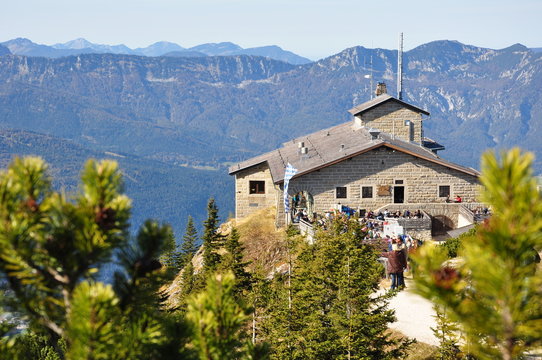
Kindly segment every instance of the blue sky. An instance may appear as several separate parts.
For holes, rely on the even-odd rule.
[[[147,46],[157,41],[171,41],[187,47],[209,42],[231,41],[245,48],[274,44],[312,59],[324,57],[356,45],[396,49],[400,32],[404,33],[405,50],[435,40],[457,40],[463,43],[497,49],[520,43],[530,47],[542,47],[542,0],[453,0],[413,0],[407,1],[387,0],[274,0],[35,0],[6,0],[0,13],[0,42],[24,36],[35,42],[49,45],[82,37],[92,42],[112,45],[122,43],[133,48]]]

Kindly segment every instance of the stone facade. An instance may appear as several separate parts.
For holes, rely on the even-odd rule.
[[[408,204],[425,203],[441,203],[446,199],[439,197],[439,186],[450,186],[450,196],[460,195],[464,202],[475,202],[478,194],[478,182],[476,177],[402,152],[393,150],[387,147],[382,147],[329,166],[309,173],[291,180],[289,187],[289,196],[302,191],[307,191],[314,197],[314,211],[321,214],[336,208],[338,204],[345,205],[355,209],[362,209],[373,210],[394,202],[396,192],[400,191],[401,186],[404,193],[403,201]],[[284,211],[282,200],[276,203],[278,210],[278,223],[283,225]],[[372,198],[362,198],[362,187],[372,187]],[[337,198],[336,187],[346,187],[346,198]],[[282,199],[282,192],[278,191],[277,199]]]
[[[274,185],[270,171],[266,163],[264,163],[250,168],[236,174],[235,177],[235,192],[236,214],[236,218],[242,218],[254,212],[267,207],[276,205],[278,200],[277,198],[280,192],[277,186]],[[251,181],[261,181],[265,184],[263,193],[250,194],[250,187]]]
[[[323,214],[342,205],[358,210],[376,210],[381,207],[400,203],[400,210],[425,210],[433,220],[438,217],[444,225],[458,226],[469,220],[467,215],[455,212],[453,216],[446,212],[451,207],[445,207],[433,213],[422,208],[422,204],[444,205],[447,194],[451,199],[458,195],[467,203],[478,201],[478,172],[446,161],[423,147],[423,114],[428,115],[426,111],[385,94],[349,110],[350,114],[356,114],[352,122],[342,124],[307,135],[296,141],[284,143],[280,149],[246,161],[230,168],[230,173],[236,177],[236,218],[242,218],[264,207],[275,206],[277,210],[277,226],[285,225],[287,215],[284,211],[282,185],[286,163],[290,163],[300,171],[290,182],[288,193],[289,197],[301,193],[298,208],[311,213]],[[424,224],[418,229],[425,238],[429,232],[428,225]],[[380,134],[370,131],[371,127],[379,130]],[[301,152],[305,157],[301,156],[297,144],[302,144]]]
[[[421,143],[423,135],[422,118],[422,114],[414,111],[394,101],[390,101],[356,116],[355,120],[358,125],[370,128],[375,128],[383,132],[391,134],[406,141],[413,141],[417,143]]]

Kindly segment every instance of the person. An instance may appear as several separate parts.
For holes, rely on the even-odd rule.
[[[455,202],[457,203],[461,203],[462,201],[462,199],[458,194],[455,198]]]
[[[304,208],[301,212],[301,219],[306,222],[309,222],[308,214],[307,213],[305,209]]]
[[[292,198],[293,207],[296,208],[298,207],[299,203],[299,195],[297,194],[295,194]]]
[[[397,251],[401,253],[400,258],[402,267],[401,267],[399,272],[397,274],[397,288],[399,289],[403,289],[406,287],[404,279],[404,271],[407,269],[408,265],[408,258],[406,246],[404,244],[401,238],[398,237],[395,242],[395,246],[391,246],[393,251]]]
[[[385,253],[381,256],[388,258],[387,269],[391,279],[391,285],[390,289],[392,290],[400,289],[404,287],[404,279],[403,272],[406,266],[406,259],[402,248],[399,244],[395,243],[392,246],[392,250]]]
[[[449,193],[446,197],[445,201],[446,203],[450,203],[451,202]]]

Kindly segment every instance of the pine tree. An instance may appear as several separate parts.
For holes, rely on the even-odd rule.
[[[281,359],[348,359],[394,359],[403,356],[411,341],[403,339],[394,339],[387,333],[387,325],[394,320],[393,311],[387,309],[387,299],[389,295],[375,296],[381,276],[381,267],[376,260],[377,256],[372,247],[363,245],[361,241],[362,235],[358,225],[354,222],[334,224],[329,232],[320,231],[316,234],[314,245],[304,243],[298,245],[299,252],[293,266],[290,289],[287,282],[288,273],[272,285],[276,291],[270,300],[271,306],[267,315],[266,333],[273,350],[272,358]]]
[[[502,153],[499,161],[493,153],[486,153],[482,158],[482,173],[480,180],[483,186],[482,200],[491,206],[493,216],[478,229],[475,236],[463,240],[459,255],[461,261],[455,264],[448,263],[445,251],[437,247],[424,247],[417,258],[419,276],[415,279],[419,293],[446,309],[447,315],[461,326],[472,353],[479,359],[503,359],[508,360],[522,358],[526,351],[542,346],[542,279],[538,253],[542,247],[542,201],[532,174],[531,165],[533,157],[530,153],[523,154],[517,149]]]
[[[236,228],[234,226],[226,239],[225,248],[227,252],[223,257],[221,267],[225,271],[231,271],[235,277],[235,284],[234,291],[238,299],[241,298],[243,294],[247,295],[250,290],[253,281],[252,276],[245,268],[251,263],[247,261],[243,261],[244,253],[244,248],[239,240],[240,236]]]
[[[439,340],[438,355],[440,360],[457,360],[461,359],[460,348],[458,344],[459,340],[458,332],[459,328],[455,323],[451,321],[443,310],[439,306],[434,306],[436,323],[436,327],[431,329],[435,337]]]
[[[266,359],[265,346],[253,346],[249,340],[244,329],[249,319],[248,310],[237,303],[234,294],[235,277],[229,272],[225,274],[213,276],[208,279],[206,290],[189,300],[187,316],[194,330],[194,337],[192,343],[198,353],[201,360]]]
[[[255,304],[260,305],[255,308],[260,314],[259,330],[262,338],[270,344],[271,348],[271,359],[295,359],[294,355],[297,351],[299,343],[299,338],[295,336],[299,326],[299,320],[303,316],[297,316],[296,312],[299,307],[292,307],[293,299],[297,301],[296,295],[292,291],[292,279],[296,277],[297,269],[293,265],[293,258],[300,252],[300,248],[304,248],[306,244],[303,237],[294,229],[291,226],[286,233],[286,250],[288,254],[288,259],[287,268],[275,274],[270,282],[259,282],[255,288],[259,292],[255,296]]]
[[[177,246],[175,238],[173,232],[170,232],[165,239],[162,251],[162,254],[159,259],[161,264],[166,267],[167,271],[173,276],[177,274],[180,269],[178,266],[179,262],[179,253],[177,250],[178,246]]]
[[[188,219],[183,240],[180,251],[181,257],[181,261],[178,265],[180,269],[183,267],[190,261],[197,251],[198,248],[196,244],[198,235],[197,230],[194,224],[193,218],[189,215]]]
[[[218,251],[222,246],[224,241],[224,237],[218,230],[219,225],[218,210],[214,199],[212,198],[208,201],[207,210],[208,216],[204,223],[204,231],[202,239],[204,249],[203,256],[204,265],[203,266],[203,272],[204,276],[207,276],[216,270],[221,260],[221,257]]]
[[[10,311],[22,314],[28,319],[28,334],[44,334],[46,340],[41,357],[51,359],[57,355],[65,359],[134,358],[152,358],[163,351],[166,344],[175,347],[180,341],[166,333],[166,320],[155,302],[143,302],[143,298],[158,298],[157,289],[160,285],[161,265],[159,260],[171,228],[147,221],[141,228],[136,240],[132,242],[128,233],[130,201],[122,192],[122,177],[116,163],[109,161],[88,161],[82,173],[81,192],[71,201],[64,195],[53,191],[44,160],[29,157],[15,160],[6,171],[0,174],[0,277],[5,280],[16,301],[10,303]],[[115,276],[115,287],[97,282],[95,277],[102,266],[113,261],[114,255],[122,262],[122,268]],[[4,336],[0,341],[0,346],[6,346],[17,355],[26,351],[24,343]]]

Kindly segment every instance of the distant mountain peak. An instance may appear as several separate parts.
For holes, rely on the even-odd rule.
[[[25,38],[20,37],[15,39],[4,42],[6,43],[10,43],[22,45],[27,45],[34,44],[30,39],[26,38]]]
[[[177,52],[186,50],[178,44],[166,41],[160,41],[152,44],[145,48],[138,48],[133,51],[138,54],[148,56],[162,56],[167,53]]]
[[[517,43],[501,50],[514,51],[529,51],[529,48],[519,43]]]
[[[80,50],[81,49],[90,48],[95,45],[83,38],[78,38],[73,40],[72,40],[62,44],[57,44],[53,45],[54,48],[63,49],[76,49]]]
[[[296,65],[309,63],[313,61],[283,49],[276,45],[271,45],[244,49],[240,46],[231,42],[208,43],[200,45],[187,49],[175,43],[166,41],[159,41],[143,48],[132,49],[122,44],[118,45],[95,44],[90,42],[84,38],[79,38],[63,43],[58,43],[51,46],[36,44],[29,39],[21,38],[7,41],[2,44],[10,50],[12,54],[18,55],[42,57],[55,58],[66,56],[93,53],[101,53],[124,54],[155,57],[164,55],[178,57],[224,56],[243,55],[261,56],[285,62]]]
[[[235,52],[244,49],[238,45],[231,42],[221,42],[219,43],[207,43],[199,45],[189,48],[189,50],[201,52],[211,56],[220,55],[227,55],[224,53]]]

